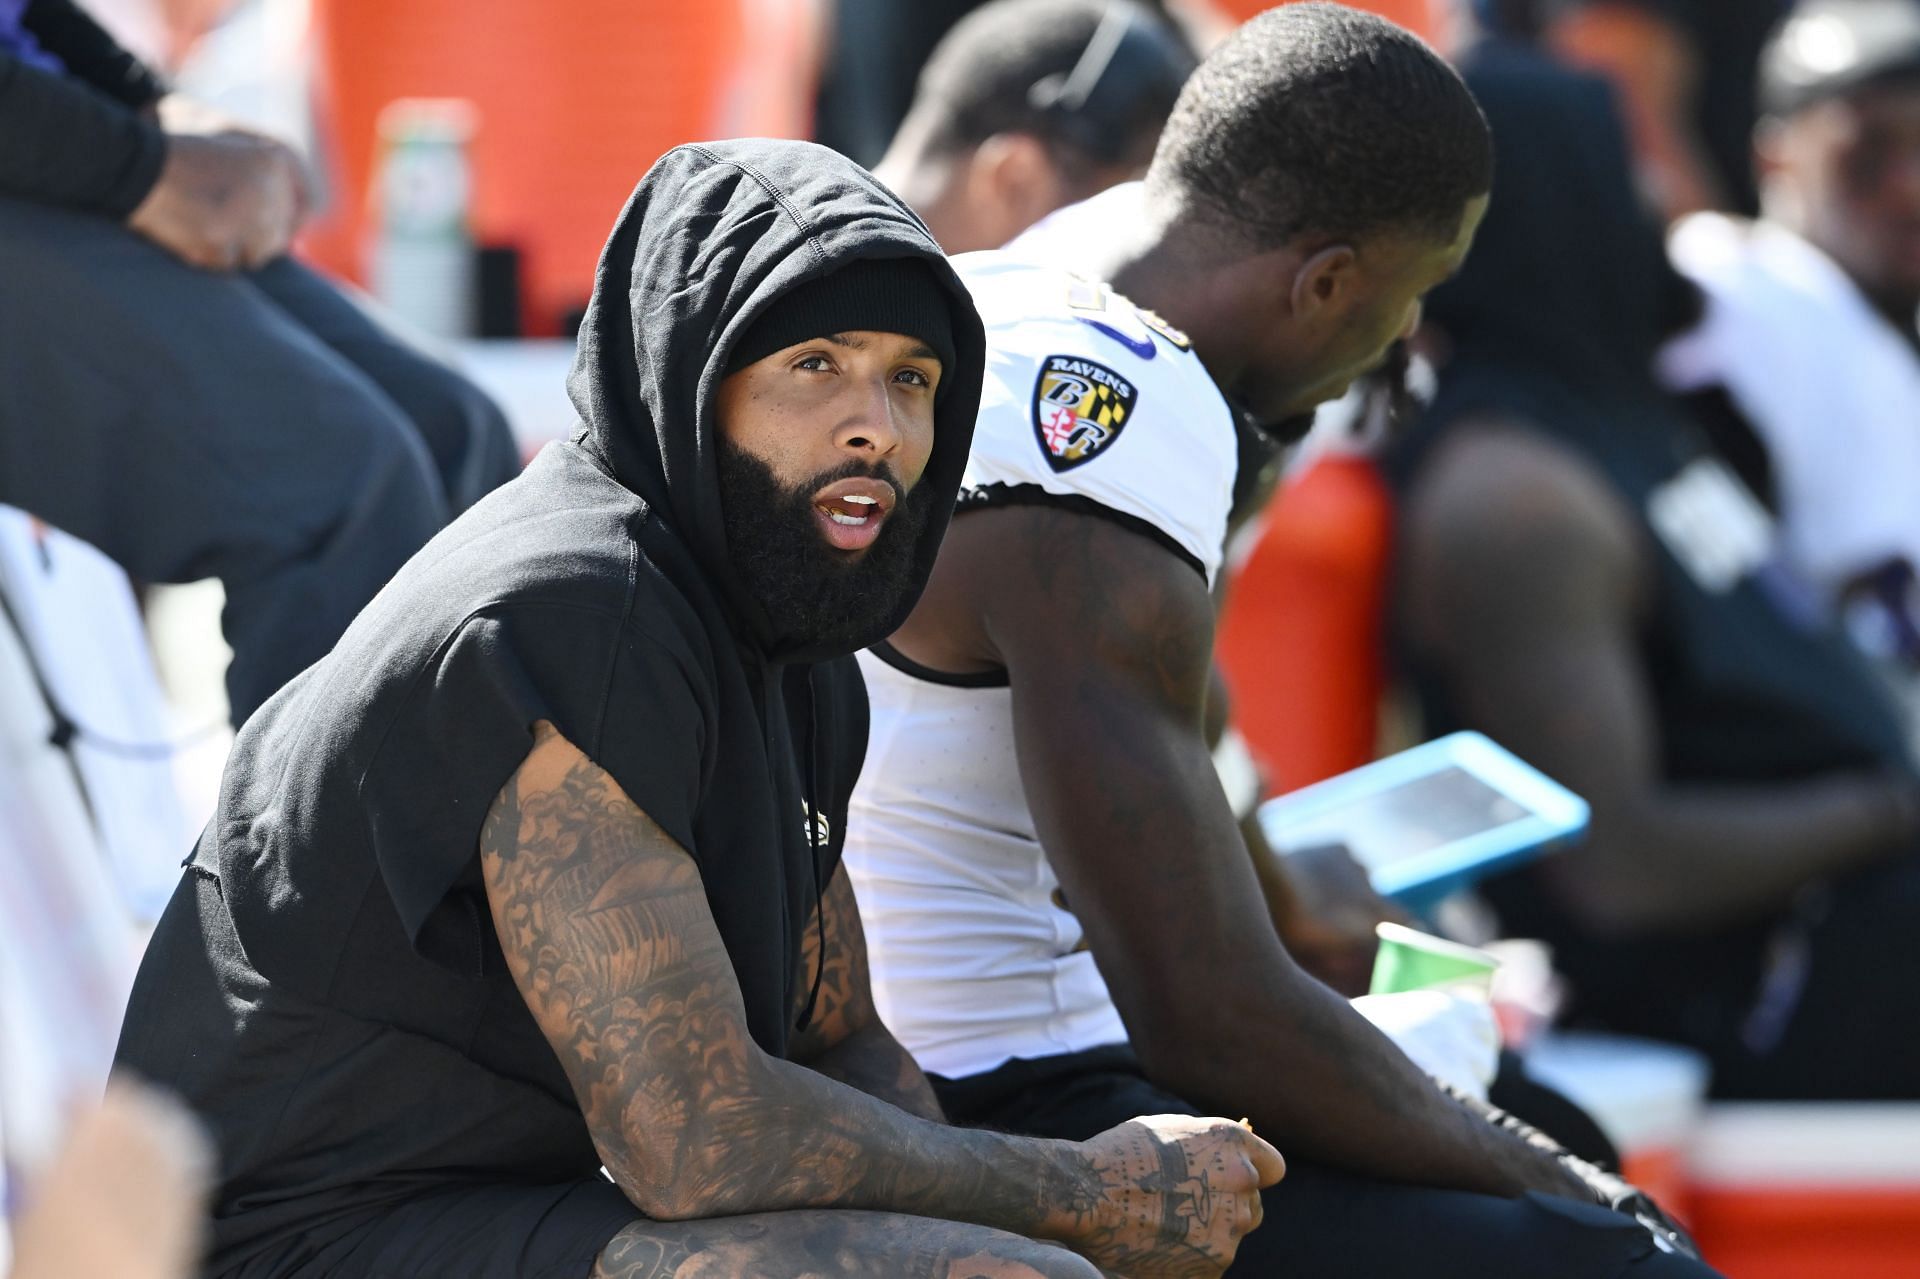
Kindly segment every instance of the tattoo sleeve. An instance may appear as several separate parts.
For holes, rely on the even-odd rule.
[[[481,862],[492,915],[513,979],[569,1076],[586,1122],[610,1173],[642,1213],[661,1221],[831,1206],[892,1211],[991,1226],[1035,1237],[1071,1239],[1092,1229],[1103,1176],[1078,1145],[947,1128],[802,1066],[761,1053],[748,1034],[739,987],[711,915],[695,861],[630,801],[611,777],[543,722],[533,749],[490,808],[481,839]],[[820,1042],[859,1021],[867,995],[853,902],[837,876],[827,941],[835,991],[825,1004]],[[826,1056],[860,1038],[851,1031],[835,1045],[813,1045]],[[889,1069],[910,1067],[902,1052]]]
[[[944,1114],[922,1070],[882,1023],[873,1004],[864,934],[849,877],[843,867],[831,879],[820,906],[818,926],[808,928],[803,943],[802,968],[805,973],[820,967],[820,988],[812,1019],[793,1046],[792,1060],[922,1118],[944,1122]]]

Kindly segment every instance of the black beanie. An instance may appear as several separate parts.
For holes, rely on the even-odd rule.
[[[941,361],[943,374],[952,375],[955,363],[949,292],[936,278],[927,263],[919,258],[860,259],[827,275],[805,283],[779,296],[749,327],[732,350],[725,370],[729,374],[787,347],[828,335],[856,331],[890,332],[919,339],[933,349]]]

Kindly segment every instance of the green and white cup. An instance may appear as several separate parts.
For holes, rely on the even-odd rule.
[[[1418,990],[1440,989],[1489,995],[1499,960],[1489,952],[1424,933],[1395,923],[1383,922],[1375,925],[1379,942],[1369,993],[1374,995],[1403,993]]]

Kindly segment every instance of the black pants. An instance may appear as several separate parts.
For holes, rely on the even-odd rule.
[[[387,333],[329,283],[287,258],[244,276],[199,272],[108,220],[0,198],[0,502],[20,507],[98,547],[139,579],[161,583],[221,578],[228,598],[222,624],[234,655],[227,684],[235,724],[329,647],[366,601],[456,511],[515,473],[518,458],[502,414],[475,386]]]
[[[1628,1218],[1600,1208],[1536,1193],[1514,1199],[1404,1185],[1356,1176],[1290,1156],[1286,1178],[1263,1193],[1264,1223],[1242,1243],[1229,1279],[1310,1276],[1314,1279],[1711,1279],[1711,1269],[1658,1250],[1650,1234]],[[1131,1118],[1156,1113],[1205,1113],[1147,1081],[1129,1049],[1118,1046],[1039,1060],[1016,1060],[982,1076],[932,1082],[954,1122],[1046,1137],[1083,1140]]]

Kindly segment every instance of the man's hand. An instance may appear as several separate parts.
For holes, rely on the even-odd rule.
[[[1262,1221],[1260,1188],[1279,1182],[1286,1168],[1280,1153],[1243,1126],[1225,1120],[1166,1115],[1134,1120],[1096,1136],[1082,1146],[1103,1186],[1103,1197],[1066,1241],[1106,1272],[1131,1279],[1216,1276],[1231,1263],[1242,1238]]]
[[[1533,1187],[1541,1192],[1581,1200],[1589,1200],[1635,1219],[1659,1240],[1661,1248],[1697,1260],[1702,1255],[1686,1230],[1646,1193],[1620,1177],[1575,1156],[1547,1134],[1511,1114],[1443,1083],[1441,1087],[1464,1105],[1483,1115],[1489,1122],[1555,1159],[1555,1177]]]
[[[159,113],[167,134],[167,156],[155,186],[130,216],[127,225],[191,265],[216,272],[256,268],[284,254],[307,212],[308,192],[302,161],[286,144],[235,125],[205,110],[167,98]]]
[[[1636,1220],[1659,1241],[1663,1249],[1696,1260],[1702,1258],[1698,1246],[1683,1226],[1642,1190],[1621,1178],[1567,1153],[1561,1162],[1604,1205]]]
[[[198,1271],[216,1157],[205,1134],[183,1105],[139,1082],[122,1076],[111,1083],[101,1104],[78,1121],[61,1154],[36,1187],[14,1233],[14,1279],[53,1279],[57,1276],[112,1274],[127,1279],[181,1279]]]
[[[1375,926],[1382,921],[1410,923],[1405,913],[1374,891],[1367,873],[1342,845],[1330,844],[1297,850],[1284,854],[1284,870],[1293,892],[1287,910],[1276,913],[1275,924],[1289,953],[1305,969],[1338,992],[1352,999],[1368,992],[1377,945]]]

